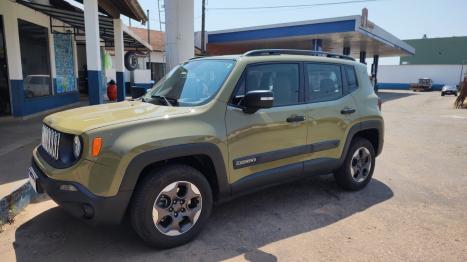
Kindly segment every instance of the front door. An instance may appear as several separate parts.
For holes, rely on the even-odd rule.
[[[335,168],[340,157],[346,140],[347,133],[354,122],[357,121],[358,115],[356,104],[351,92],[357,87],[355,72],[352,66],[322,63],[305,63],[305,90],[307,107],[306,110],[308,120],[308,128],[307,143],[312,145],[313,151],[310,155],[304,166],[305,174],[309,174],[325,172],[330,172]]]
[[[284,178],[302,175],[303,167],[303,157],[301,151],[306,143],[307,128],[301,88],[302,84],[299,63],[269,63],[252,65],[246,68],[244,74],[239,82],[232,100],[227,109],[226,118],[226,126],[228,139],[229,159],[229,181],[232,185],[233,192],[249,189],[271,183],[278,182]],[[249,114],[242,111],[242,98],[245,93],[254,90],[271,90],[274,94],[274,107],[267,109],[261,109],[254,113]]]
[[[4,32],[3,22],[3,18],[0,14],[0,116],[11,115],[10,91],[9,90],[9,79],[7,61]]]

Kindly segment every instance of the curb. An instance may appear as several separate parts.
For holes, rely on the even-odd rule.
[[[7,223],[14,223],[14,217],[18,214],[30,203],[37,199],[39,195],[37,194],[29,183],[27,182],[11,193],[0,200],[0,226]]]

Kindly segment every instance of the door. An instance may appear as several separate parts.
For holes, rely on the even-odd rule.
[[[352,66],[346,66],[337,64],[317,63],[307,63],[305,66],[305,90],[307,106],[305,110],[308,120],[307,143],[312,146],[312,152],[305,164],[305,174],[327,172],[333,171],[337,166],[345,143],[347,134],[351,126],[359,118],[355,101],[351,93],[357,87],[355,72]],[[346,73],[352,69],[353,76],[351,84]]]
[[[248,66],[238,84],[226,113],[226,124],[229,155],[229,181],[232,185],[233,192],[276,182],[284,178],[302,175],[303,169],[303,156],[300,151],[306,143],[307,127],[305,123],[302,89],[303,83],[300,76],[301,65],[297,63],[270,63],[266,64],[257,64]],[[254,90],[271,90],[274,94],[274,100],[273,107],[268,109],[261,109],[251,115],[242,111],[242,99],[245,93]]]
[[[4,31],[3,22],[3,18],[4,17],[0,16],[0,116],[7,115],[11,115],[10,91],[9,90],[9,79],[7,61],[5,44]]]

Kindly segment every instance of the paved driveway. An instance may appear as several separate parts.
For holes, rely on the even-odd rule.
[[[350,193],[340,190],[334,183],[332,176],[324,176],[277,187],[238,199],[215,208],[210,223],[196,240],[184,246],[168,250],[156,250],[146,247],[138,238],[129,226],[101,228],[90,227],[68,216],[50,200],[28,206],[26,210],[18,216],[15,224],[4,228],[4,232],[0,234],[0,261],[113,261],[209,261],[228,260],[267,261],[311,261],[315,260],[332,261],[356,260],[361,261],[467,261],[467,110],[460,111],[452,108],[453,97],[441,97],[438,92],[426,93],[416,93],[400,91],[382,91],[383,109],[386,122],[385,149],[378,159],[373,181],[363,191]]]

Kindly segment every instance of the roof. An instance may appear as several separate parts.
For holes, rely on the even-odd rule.
[[[406,40],[404,41],[416,48],[417,52],[414,56],[408,57],[402,57],[400,61],[401,64],[419,65],[434,64],[456,64],[467,63],[467,35],[462,37],[433,38],[417,39]]]
[[[139,6],[138,0],[99,0],[99,11],[115,18],[119,18],[119,14],[122,14],[135,20],[144,23],[148,21],[148,19],[144,11],[140,5]],[[74,0],[80,3],[83,3],[83,0]]]
[[[16,0],[16,2],[49,16],[52,18],[59,20],[70,26],[71,27],[66,29],[72,29],[77,41],[84,40],[85,27],[84,22],[84,12],[79,8],[72,6],[61,0],[55,0],[51,3],[54,5],[45,5],[22,0]],[[113,47],[114,43],[113,18],[99,13],[99,24],[100,38],[104,40],[106,47]],[[128,49],[147,49],[152,50],[151,46],[146,41],[135,34],[124,25],[123,27],[124,35],[124,46]],[[51,30],[53,34],[55,27],[51,21]]]
[[[165,51],[165,33],[160,31],[154,30],[150,30],[150,44],[152,47],[153,51]],[[148,33],[147,29],[134,27],[127,27],[142,39],[145,39],[147,42]]]
[[[376,55],[385,56],[399,56],[414,55],[415,49],[408,44],[399,39],[373,23],[362,24],[362,16],[357,15],[325,19],[302,21],[290,23],[284,23],[209,32],[208,33],[208,52],[212,54],[241,53],[253,49],[274,48],[307,49],[311,49],[311,40],[316,39],[323,39],[323,51],[338,53],[342,53],[344,47],[351,47],[351,55],[358,57],[361,50],[365,51],[368,56]]]

